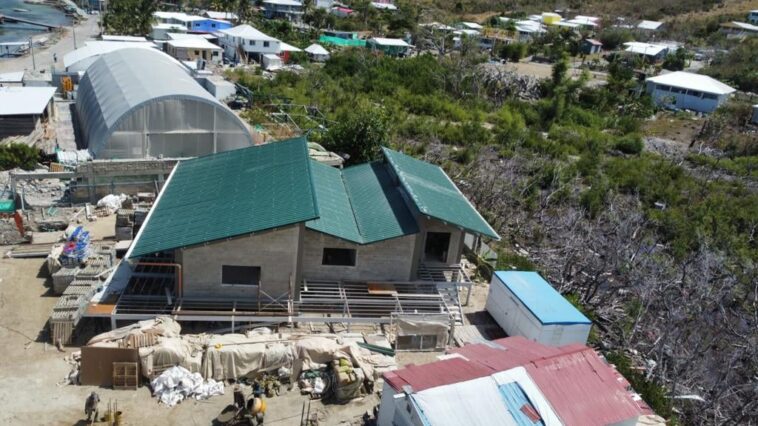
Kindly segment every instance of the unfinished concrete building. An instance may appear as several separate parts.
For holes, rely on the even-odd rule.
[[[440,168],[389,149],[383,149],[383,160],[338,170],[309,159],[306,141],[300,138],[180,162],[172,172],[127,255],[130,259],[111,280],[101,300],[118,298],[111,318],[134,319],[180,310],[185,319],[201,320],[204,315],[192,315],[192,310],[245,317],[305,316],[312,314],[357,318],[385,318],[398,311],[450,314],[459,307],[458,284],[470,282],[459,266],[465,233],[495,239],[499,237]],[[155,276],[139,272],[154,266],[162,269],[160,285],[144,284]],[[148,304],[146,294],[154,295]]]
[[[76,109],[84,142],[94,157],[101,159],[120,159],[200,156],[250,146],[254,144],[249,129],[242,120],[205,90],[173,59],[161,52],[151,49],[127,48],[104,54],[90,66],[80,83],[77,96]]]

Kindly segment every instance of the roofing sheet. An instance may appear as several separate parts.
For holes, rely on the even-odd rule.
[[[482,365],[459,358],[451,358],[451,359],[439,361],[419,366],[414,365],[410,365],[400,369],[384,373],[384,378],[395,390],[402,390],[402,386],[409,385],[412,387],[414,392],[418,392],[439,386],[470,380],[487,376],[493,373],[493,370]]]
[[[711,77],[705,75],[679,71],[663,74],[646,79],[649,81],[659,84],[667,85],[686,89],[690,89],[719,95],[733,93],[735,89]]]
[[[649,30],[655,30],[659,28],[659,27],[663,25],[663,22],[656,21],[642,20],[637,26],[637,28]]]
[[[385,157],[414,203],[421,213],[445,222],[456,225],[469,231],[496,239],[501,238],[476,210],[440,167],[414,158],[393,150],[382,148]]]
[[[259,40],[270,41],[278,41],[276,38],[269,36],[247,24],[243,24],[232,28],[220,30],[219,32],[225,34],[245,39]]]
[[[205,11],[205,15],[212,19],[229,20],[236,20],[238,19],[238,15],[232,12],[209,11]]]
[[[635,418],[651,412],[647,406],[634,400],[626,389],[627,383],[614,369],[601,359],[592,348],[583,347],[583,349],[526,365],[527,372],[545,396],[563,422],[568,425],[602,426],[612,424]]]
[[[385,38],[375,37],[370,40],[376,44],[382,46],[388,46],[407,47],[411,47],[408,43],[401,39],[391,38]]]
[[[53,97],[56,89],[53,87],[0,87],[0,116],[15,115],[41,114],[45,109]]]
[[[371,163],[349,167],[341,171],[314,161],[311,168],[319,206],[320,217],[307,223],[308,228],[360,244],[367,244],[419,232],[419,228],[412,214],[405,204],[397,187],[393,185],[391,177],[383,163]]]
[[[542,426],[545,425],[537,413],[535,420],[527,414],[531,412],[536,414],[537,412],[527,396],[517,382],[511,382],[498,386],[499,391],[515,423],[519,426],[530,426],[537,425]]]
[[[214,50],[221,50],[221,47],[211,43],[204,38],[199,37],[197,38],[186,38],[170,40],[166,43],[177,48],[197,49]]]
[[[131,253],[131,257],[257,232],[309,220],[319,216],[316,200],[310,177],[311,162],[308,157],[307,146],[302,138],[289,140],[214,154],[180,162],[164,189]]]
[[[649,56],[655,56],[668,49],[668,46],[656,44],[647,43],[639,42],[626,42],[624,44],[626,52],[629,52]]]
[[[147,42],[148,40],[144,37],[138,36],[116,35],[106,35],[102,35],[102,40],[106,41],[127,42]]]
[[[23,78],[25,73],[24,71],[17,71],[19,72],[0,73],[0,83],[19,83],[23,82]]]
[[[591,322],[536,272],[524,271],[496,271],[495,276],[499,282],[506,286],[542,324],[591,324]]]

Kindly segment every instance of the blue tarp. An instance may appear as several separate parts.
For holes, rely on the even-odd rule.
[[[542,324],[591,324],[591,321],[580,312],[536,272],[514,271],[497,271],[494,276],[505,285],[529,310]]]
[[[522,411],[522,407],[526,406],[536,413],[538,413],[530,401],[527,396],[517,382],[513,382],[498,386],[501,395],[516,424],[519,426],[536,426],[534,425],[544,426],[544,422],[541,420],[534,421]]]

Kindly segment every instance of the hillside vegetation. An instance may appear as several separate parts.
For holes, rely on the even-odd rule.
[[[300,125],[310,130],[308,137],[337,152],[351,152],[351,162],[373,159],[382,142],[443,166],[504,237],[496,247],[500,253],[500,268],[536,268],[594,317],[601,333],[593,343],[627,368],[645,397],[662,416],[679,418],[683,424],[743,423],[756,420],[758,407],[751,381],[758,372],[756,261],[758,257],[758,196],[738,179],[725,180],[688,172],[694,167],[716,168],[688,162],[677,163],[644,149],[640,122],[654,112],[648,98],[635,95],[632,70],[621,63],[612,63],[607,87],[585,88],[584,79],[568,79],[565,59],[555,64],[552,78],[540,85],[541,99],[527,103],[503,88],[475,50],[443,57],[423,55],[402,60],[378,57],[359,50],[335,54],[323,68],[308,68],[303,74],[279,73],[273,81],[242,71],[232,76],[255,92],[263,104],[272,99],[317,106],[334,130],[322,131],[303,118]],[[360,151],[355,151],[355,140],[367,141]],[[696,394],[697,399],[676,399]]]

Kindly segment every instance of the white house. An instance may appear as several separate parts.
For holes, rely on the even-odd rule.
[[[578,15],[572,19],[567,22],[576,24],[583,27],[590,28],[594,29],[599,27],[601,21],[599,17]]]
[[[267,35],[249,25],[246,24],[225,30],[219,31],[220,36],[219,41],[224,50],[224,55],[229,58],[235,61],[245,61],[252,59],[260,61],[262,55],[269,54],[275,54],[277,55],[281,53],[281,42],[277,39]]]
[[[370,5],[375,8],[380,10],[393,11],[397,10],[397,6],[394,5],[391,1],[392,0],[378,0],[370,2]]]
[[[758,25],[758,10],[751,10],[748,15],[747,18],[747,20],[751,23]]]
[[[735,92],[735,89],[709,76],[681,71],[677,71],[646,79],[647,91],[658,105],[707,113],[713,111],[726,101],[731,93]]]
[[[477,23],[471,22],[461,22],[456,25],[458,29],[462,29],[475,30],[479,32],[483,31],[483,26]]]
[[[593,324],[536,272],[510,271],[497,271],[493,275],[486,304],[486,309],[509,336],[521,336],[548,346],[559,346],[576,343],[585,344]]]
[[[652,61],[658,61],[663,59],[669,52],[670,47],[662,44],[657,44],[638,42],[624,42],[625,52],[638,55]]]
[[[188,37],[175,40],[170,40],[166,42],[166,52],[173,57],[181,61],[194,61],[201,59],[207,62],[216,63],[221,63],[222,59],[222,48],[211,43],[203,37]]]
[[[295,22],[301,21],[304,13],[304,7],[301,2],[294,0],[263,0],[262,7],[263,15],[269,19],[284,19]]]
[[[329,51],[322,46],[318,44],[314,43],[304,49],[306,53],[307,53],[311,60],[318,62],[323,62],[329,59],[330,55]]]
[[[162,23],[152,25],[152,30],[150,35],[151,39],[160,41],[161,40],[169,40],[168,33],[186,33],[186,27],[178,24]]]

